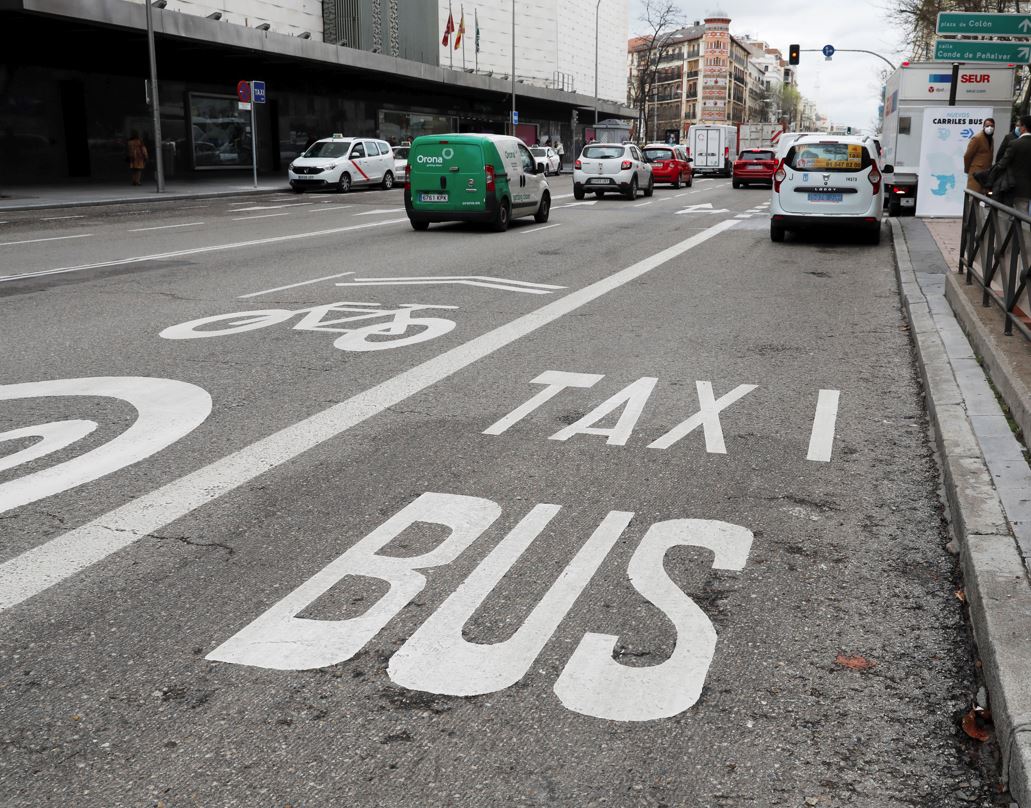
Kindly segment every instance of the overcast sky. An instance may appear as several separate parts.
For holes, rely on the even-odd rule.
[[[888,0],[715,0],[678,0],[688,24],[716,10],[724,11],[731,19],[731,33],[737,35],[749,35],[765,40],[786,54],[790,43],[799,43],[802,47],[819,49],[828,44],[838,48],[855,48],[876,51],[897,65],[904,56],[901,34],[886,24],[884,8]],[[799,80],[801,92],[837,125],[850,125],[868,129],[873,126],[879,103],[879,70],[888,66],[880,60],[870,55],[841,53],[827,63],[821,53],[802,52],[799,70]],[[643,32],[645,28],[640,19],[643,0],[630,0],[630,34]]]

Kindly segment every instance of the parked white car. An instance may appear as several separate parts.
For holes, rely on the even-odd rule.
[[[775,243],[784,241],[786,232],[809,228],[850,229],[865,233],[870,243],[879,244],[881,231],[884,199],[882,189],[883,173],[892,174],[893,166],[880,167],[874,141],[868,138],[852,136],[804,135],[792,143],[774,173],[771,206],[771,238]]]
[[[586,192],[593,192],[599,199],[607,192],[618,192],[628,199],[636,198],[638,191],[643,190],[644,196],[649,197],[653,195],[654,185],[651,165],[645,161],[641,152],[635,144],[606,144],[596,143],[585,146],[580,156],[574,163],[573,179],[574,197],[579,200],[584,198]]]
[[[395,180],[394,156],[390,145],[384,141],[366,138],[345,137],[340,134],[335,134],[330,138],[319,140],[289,165],[288,178],[291,187],[297,194],[309,189],[334,188],[341,192],[348,192],[352,187],[378,185],[385,189],[393,188]]]
[[[561,159],[553,147],[533,146],[530,150],[537,163],[542,166],[544,175],[561,174]]]
[[[403,183],[406,171],[410,147],[409,145],[393,146],[392,148],[394,159],[394,176],[395,184],[401,186]]]

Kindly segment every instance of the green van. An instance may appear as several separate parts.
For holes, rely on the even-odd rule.
[[[406,168],[404,197],[407,214],[414,230],[426,230],[430,223],[452,221],[488,223],[496,231],[506,231],[512,218],[532,215],[539,224],[548,221],[551,204],[550,188],[536,160],[522,141],[515,137],[489,134],[447,134],[417,137],[412,143]]]

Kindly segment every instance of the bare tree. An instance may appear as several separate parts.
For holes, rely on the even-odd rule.
[[[638,113],[637,133],[639,138],[643,138],[648,118],[648,106],[652,101],[653,90],[660,64],[674,43],[683,21],[683,13],[677,4],[671,0],[644,0],[640,20],[644,25],[645,32],[631,43],[633,66],[630,87],[630,104],[637,107]]]

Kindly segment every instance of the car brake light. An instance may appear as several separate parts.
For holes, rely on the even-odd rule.
[[[495,171],[494,166],[489,163],[485,165],[486,185],[486,190],[489,194],[496,190],[495,185]]]
[[[628,170],[632,168],[632,162],[628,160],[624,160],[621,164],[621,170]]]
[[[405,167],[404,186],[404,190],[410,190],[411,185],[410,182],[411,169],[409,164],[406,163]]]
[[[576,159],[574,166],[575,169],[580,170],[582,169],[582,162],[580,159]]]
[[[776,170],[773,177],[774,181],[774,191],[779,193],[781,184],[786,178],[785,162],[782,160]]]
[[[871,169],[868,178],[873,187],[874,194],[880,193],[880,188],[882,176],[876,166]]]

